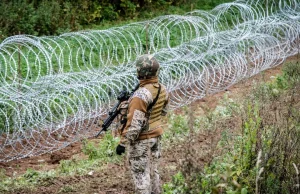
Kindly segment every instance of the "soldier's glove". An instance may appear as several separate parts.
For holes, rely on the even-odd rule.
[[[119,144],[116,149],[116,153],[119,155],[123,155],[121,154],[125,153],[125,147],[123,145]]]

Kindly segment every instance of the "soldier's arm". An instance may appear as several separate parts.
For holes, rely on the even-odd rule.
[[[123,135],[129,142],[131,142],[135,141],[138,137],[140,133],[143,126],[145,125],[146,119],[147,104],[141,99],[137,97],[134,97],[131,101],[129,105],[128,113],[127,118],[128,119],[126,125]]]
[[[146,117],[147,107],[152,101],[152,95],[148,90],[144,88],[140,88],[140,89],[136,91],[129,103],[127,118],[127,122],[124,130],[122,134],[122,136],[126,138],[129,142],[133,142],[134,141],[138,138],[143,126],[146,124],[147,119]]]

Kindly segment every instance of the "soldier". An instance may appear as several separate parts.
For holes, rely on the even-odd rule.
[[[165,86],[159,83],[158,78],[159,68],[159,64],[155,58],[151,55],[146,54],[140,57],[136,62],[137,73],[140,84],[138,89],[128,101],[127,117],[127,121],[124,128],[121,132],[121,144],[119,144],[116,150],[117,154],[121,154],[125,152],[125,146],[128,150],[128,157],[130,168],[135,186],[136,193],[143,194],[161,194],[160,178],[158,170],[158,162],[161,155],[161,135],[163,134],[163,130],[161,126],[161,117],[166,115],[166,109],[168,101],[168,95]]]

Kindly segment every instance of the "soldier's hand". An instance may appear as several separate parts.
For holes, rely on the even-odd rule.
[[[119,144],[116,149],[116,153],[119,155],[123,155],[121,154],[125,153],[125,147],[123,145]]]

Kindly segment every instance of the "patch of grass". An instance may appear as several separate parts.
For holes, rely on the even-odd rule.
[[[70,185],[66,185],[64,186],[60,189],[58,193],[71,193],[77,191],[77,188],[73,187],[75,186]]]
[[[16,177],[9,177],[5,176],[4,171],[1,171],[0,176],[1,177],[0,184],[0,192],[15,191],[13,190],[28,188],[29,190],[33,190],[39,185],[46,185],[50,183],[54,178],[62,176],[84,175],[89,173],[91,171],[99,170],[104,167],[108,163],[117,163],[122,161],[123,157],[116,155],[114,151],[120,140],[113,138],[111,134],[107,132],[101,140],[97,145],[91,142],[85,141],[83,148],[83,152],[90,158],[86,159],[78,159],[74,158],[70,160],[61,160],[58,168],[54,170],[46,171],[46,172],[29,169],[23,175]],[[68,192],[72,192],[73,187],[63,187],[60,191],[61,193]]]

